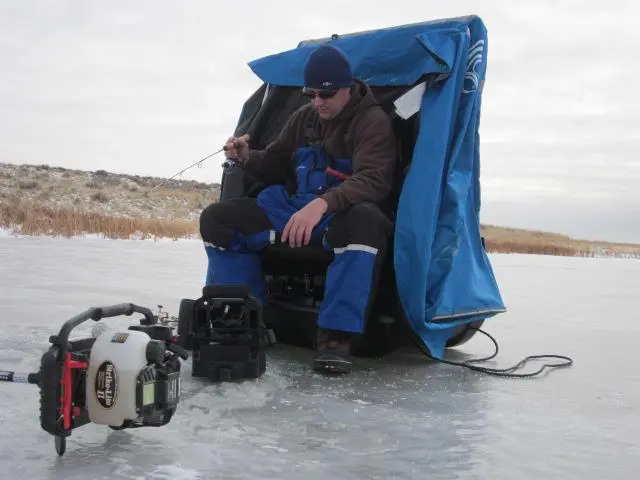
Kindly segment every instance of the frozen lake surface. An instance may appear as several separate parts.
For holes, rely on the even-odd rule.
[[[640,260],[582,259],[516,255],[490,256],[509,311],[487,322],[484,328],[498,340],[501,350],[493,366],[508,367],[530,354],[556,353],[573,357],[573,368],[552,370],[548,375],[530,380],[499,378],[431,362],[410,348],[382,360],[358,359],[353,375],[345,378],[326,378],[313,373],[308,366],[313,352],[280,345],[269,351],[267,372],[261,379],[235,384],[210,385],[190,377],[190,359],[184,365],[182,401],[172,422],[165,427],[116,432],[102,426],[88,425],[76,430],[68,440],[66,456],[57,458],[51,437],[39,427],[37,386],[2,383],[0,461],[3,479],[153,479],[452,479],[636,479],[640,468],[640,372],[636,357],[640,340],[637,302],[640,289]],[[160,303],[175,315],[180,298],[198,296],[205,271],[205,255],[199,241],[163,242],[15,237],[0,235],[0,369],[34,371],[48,345],[49,335],[57,332],[64,321],[91,306],[130,302],[156,309]],[[488,338],[478,335],[449,356],[458,360],[492,353]],[[108,323],[133,322],[122,318]]]

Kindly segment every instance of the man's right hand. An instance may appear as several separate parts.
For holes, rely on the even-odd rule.
[[[237,160],[239,159],[242,162],[248,160],[249,154],[249,147],[248,143],[250,136],[246,134],[240,137],[230,137],[225,145],[226,157],[230,159]]]

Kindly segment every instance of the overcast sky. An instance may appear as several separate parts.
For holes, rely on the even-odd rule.
[[[302,39],[473,13],[481,16],[489,31],[489,66],[483,101],[481,140],[483,223],[552,230],[578,237],[640,242],[640,102],[637,92],[640,6],[631,1],[452,1],[393,1],[373,7],[370,1],[299,2],[294,0],[194,1],[4,1],[0,5],[0,162],[46,164],[74,168],[168,176],[219,148],[234,128],[243,102],[260,84],[246,64],[255,58],[293,47]],[[221,156],[183,177],[219,182]]]

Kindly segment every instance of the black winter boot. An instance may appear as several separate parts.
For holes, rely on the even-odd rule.
[[[351,333],[324,329],[319,329],[317,335],[317,341],[316,348],[318,352],[313,362],[313,368],[316,372],[321,373],[338,375],[343,374],[350,374],[352,367],[352,363],[350,359],[351,349]]]

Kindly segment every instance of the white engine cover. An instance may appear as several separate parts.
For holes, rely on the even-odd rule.
[[[134,419],[139,415],[136,411],[136,384],[139,373],[147,366],[146,349],[151,339],[145,332],[130,330],[119,331],[108,330],[101,333],[96,339],[89,356],[86,386],[86,406],[90,421],[97,424],[119,426],[126,420]]]

